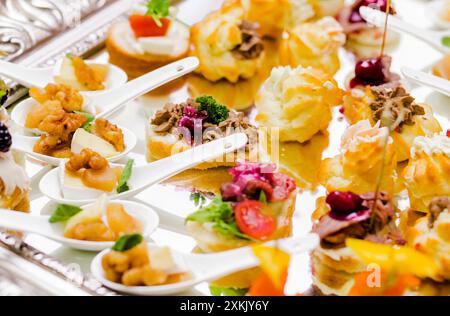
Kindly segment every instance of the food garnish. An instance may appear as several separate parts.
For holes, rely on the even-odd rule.
[[[134,160],[133,159],[129,159],[127,163],[123,170],[121,177],[119,181],[117,189],[117,193],[122,193],[127,191],[130,190],[130,189],[127,183],[130,178],[132,174],[132,169],[134,162]]]
[[[195,99],[199,105],[197,109],[199,111],[205,111],[208,115],[208,120],[214,124],[218,124],[222,122],[227,119],[230,111],[227,107],[223,105],[218,103],[213,97],[209,96],[202,96]]]
[[[0,80],[0,106],[4,104],[5,103],[8,96],[8,90],[6,85],[4,81]]]
[[[216,197],[211,203],[207,205],[202,207],[196,212],[190,215],[186,219],[186,221],[195,221],[201,223],[213,223],[213,229],[225,235],[232,236],[243,239],[247,240],[251,240],[252,238],[240,232],[237,226],[235,217],[233,209],[231,203],[222,201],[221,197]]]
[[[124,252],[129,250],[135,247],[140,244],[143,240],[143,238],[141,234],[127,234],[129,235],[124,235],[119,238],[116,242],[112,248],[112,250],[120,252]]]
[[[161,19],[169,16],[170,10],[170,4],[169,0],[150,0],[148,1],[147,2],[147,10],[146,15],[151,16],[159,27],[163,26],[162,25]]]
[[[267,240],[272,234],[276,228],[276,222],[273,217],[264,215],[262,212],[264,205],[262,202],[251,200],[246,200],[238,203],[234,206],[236,222],[238,227],[240,231],[249,236],[255,239],[260,240]]]
[[[64,222],[68,220],[75,215],[82,211],[80,207],[72,205],[64,204],[59,204],[49,219],[49,222],[52,223]]]

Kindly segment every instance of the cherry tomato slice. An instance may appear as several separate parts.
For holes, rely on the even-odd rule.
[[[157,25],[155,21],[151,16],[137,15],[131,15],[129,18],[130,25],[136,37],[151,37],[164,36],[167,32],[171,23],[170,19],[165,18],[161,18],[160,20],[162,24],[161,27]]]
[[[234,209],[235,211],[236,223],[241,232],[253,238],[260,240],[265,240],[269,238],[272,234],[276,228],[275,219],[269,216],[266,216],[261,213],[261,208],[263,207],[263,203],[258,201],[250,200],[246,200],[236,204]]]

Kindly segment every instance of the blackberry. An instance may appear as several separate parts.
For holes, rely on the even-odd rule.
[[[10,133],[6,125],[1,122],[0,123],[0,152],[1,152],[5,153],[9,151],[12,144],[12,138]]]

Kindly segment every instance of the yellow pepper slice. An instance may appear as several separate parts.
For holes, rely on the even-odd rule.
[[[409,247],[403,246],[395,246],[375,243],[363,240],[349,238],[346,241],[346,245],[351,248],[358,257],[366,264],[378,264],[382,268],[389,271],[395,270],[407,274],[412,274],[422,278],[429,277],[434,278],[438,273],[439,269],[435,261],[429,257]]]
[[[290,255],[283,251],[279,249],[273,247],[269,247],[261,245],[257,245],[252,247],[252,249],[255,255],[260,261],[261,267],[266,274],[277,288],[280,289],[284,288],[286,279],[286,273],[289,267],[290,261]]]

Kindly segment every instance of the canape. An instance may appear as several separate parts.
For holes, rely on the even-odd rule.
[[[380,189],[391,194],[395,194],[397,176],[396,167],[397,163],[396,154],[392,137],[389,136],[389,130],[385,127],[380,127],[379,124],[372,126],[369,120],[363,120],[349,127],[342,136],[340,153],[336,156],[332,158],[328,158],[323,161],[320,169],[319,178],[320,183],[326,188],[328,192],[337,191],[351,191],[358,194],[362,194],[376,190],[377,183],[380,182]]]
[[[235,154],[221,157],[213,161],[203,163],[197,166],[198,169],[205,169],[220,166],[231,166],[235,164],[237,159],[244,159],[254,155],[258,155],[257,141],[258,133],[257,129],[252,125],[242,112],[230,110],[225,106],[220,104],[213,98],[209,96],[204,96],[194,99],[189,99],[185,102],[176,104],[172,103],[167,104],[153,115],[147,128],[147,161],[153,161],[167,157],[190,148],[196,145],[209,142],[235,133],[242,132],[248,135],[248,144],[244,150],[239,151]]]
[[[367,119],[373,124],[380,122],[380,126],[384,126],[388,127],[390,131],[390,135],[393,139],[398,162],[404,161],[410,158],[410,151],[414,141],[417,136],[431,136],[442,131],[441,126],[433,114],[432,108],[425,104],[418,104],[399,82],[399,76],[390,72],[390,68],[391,58],[386,55],[381,58],[373,58],[360,61],[356,64],[355,71],[355,77],[350,80],[350,88],[344,96],[343,109],[345,116],[351,124]]]
[[[11,149],[13,139],[9,129],[9,120],[5,109],[0,108],[0,208],[8,209],[25,212],[28,212],[30,207],[28,195],[30,182],[28,177],[23,168],[17,163],[14,155]]]
[[[349,41],[364,46],[381,47],[383,40],[384,29],[370,26],[362,17],[359,12],[359,8],[363,6],[368,6],[385,12],[387,8],[388,2],[387,0],[355,0],[352,5],[344,7],[338,15],[338,19],[347,35]],[[386,38],[385,46],[390,46],[395,45],[399,40],[399,35],[394,32],[388,32]],[[395,15],[395,9],[391,4],[390,9],[390,13]]]
[[[270,128],[279,128],[280,141],[295,141],[303,143],[309,140],[316,134],[327,129],[332,117],[331,107],[341,103],[342,92],[339,88],[336,81],[329,75],[319,69],[298,67],[294,69],[288,66],[274,68],[269,78],[265,81],[256,97],[255,103],[258,112],[255,120],[262,126]]]
[[[94,64],[88,64],[84,62],[82,58],[76,56],[68,55],[62,59],[59,74],[54,77],[55,83],[66,85],[79,91],[95,91],[104,90],[108,87],[106,82],[109,70],[108,65]]]
[[[169,0],[158,1],[152,0],[146,1],[136,1],[132,8],[127,21],[120,21],[112,25],[109,31],[106,43],[110,58],[111,63],[121,68],[127,73],[130,78],[135,78],[160,67],[182,58],[188,54],[190,33],[188,27],[174,17],[174,10],[170,7]]]
[[[325,295],[347,295],[353,286],[355,274],[366,270],[366,264],[359,259],[346,244],[346,238],[352,238],[370,241],[377,243],[390,244],[396,245],[405,243],[398,228],[395,223],[396,211],[390,196],[386,193],[379,193],[375,205],[375,193],[367,193],[360,195],[351,192],[333,191],[325,197],[317,199],[317,208],[313,216],[316,221],[313,230],[321,237],[321,244],[312,254],[312,264],[314,283]]]
[[[30,96],[37,101],[38,105],[31,109],[26,118],[25,127],[31,129],[39,130],[43,134],[34,146],[33,151],[40,154],[60,158],[68,158],[75,153],[80,153],[82,149],[87,148],[91,149],[99,153],[106,158],[110,158],[118,155],[126,149],[123,131],[117,126],[105,119],[101,118],[95,119],[94,115],[83,111],[83,98],[76,90],[64,85],[58,85],[48,84],[43,91],[36,88],[30,88]]]
[[[149,247],[143,240],[142,236],[138,234],[129,234],[121,237],[113,247],[111,251],[104,255],[101,262],[105,277],[109,281],[122,284],[126,286],[152,286],[168,284],[179,282],[187,280],[191,277],[188,271],[183,267],[176,263],[169,248],[165,247]]]
[[[264,60],[264,46],[256,24],[245,19],[245,11],[240,1],[241,0],[227,1],[219,10],[210,14],[203,20],[191,28],[191,45],[192,43],[191,55],[198,57],[200,61],[200,65],[195,71],[201,74],[207,79],[211,81],[216,81],[221,79],[225,79],[231,82],[236,82],[241,78],[247,79],[252,77],[262,65]]]
[[[291,225],[297,192],[295,182],[292,178],[276,171],[276,165],[272,164],[242,163],[229,170],[233,180],[221,185],[221,197],[216,197],[210,204],[203,206],[196,212],[188,216],[186,220],[187,230],[196,241],[200,252],[217,252],[245,246],[267,240],[288,237],[291,233]],[[248,288],[253,278],[259,275],[255,269],[251,269],[237,273],[214,282],[215,286],[237,288]]]
[[[116,203],[108,202],[106,195],[104,194],[93,204],[82,209],[77,206],[62,204],[58,205],[49,220],[50,223],[64,223],[64,229],[63,231],[64,237],[78,240],[106,242],[107,241],[117,241],[123,235],[134,233],[142,233],[143,226],[141,222],[128,213],[122,204]]]
[[[127,164],[124,168],[121,167],[111,166],[107,160],[99,154],[89,149],[84,149],[78,154],[74,154],[59,169],[59,177],[62,194],[65,199],[89,199],[96,198],[105,193],[111,193],[114,191],[121,193],[129,190],[127,184],[132,172],[133,161],[129,160]]]
[[[411,150],[411,157],[407,166],[403,171],[403,179],[408,192],[411,208],[414,210],[425,213],[429,213],[429,205],[434,197],[445,196],[450,196],[450,138],[443,135],[435,135],[431,137],[417,137]]]
[[[333,76],[339,70],[340,64],[338,53],[339,49],[345,45],[346,37],[340,24],[333,17],[325,17],[317,21],[297,24],[292,28],[286,30],[286,34],[282,38],[279,51],[281,65],[289,65],[293,67],[301,66],[306,67],[310,66],[324,71]]]

